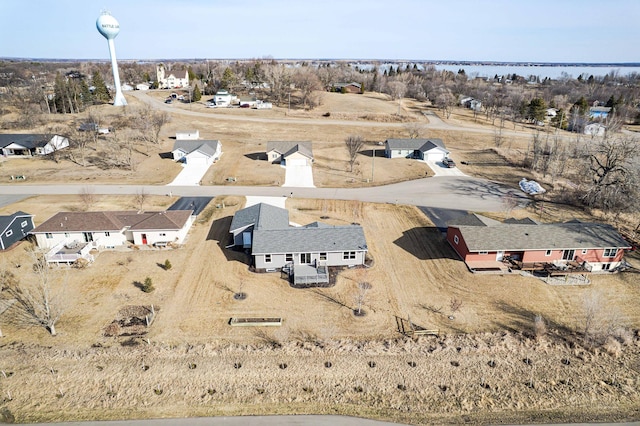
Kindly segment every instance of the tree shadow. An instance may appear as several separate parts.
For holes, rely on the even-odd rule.
[[[532,339],[536,337],[534,321],[537,313],[522,307],[511,304],[503,300],[493,302],[494,307],[504,314],[498,315],[492,323],[501,329],[516,333],[520,333],[527,337]],[[566,324],[561,324],[548,318],[544,317],[547,330],[546,337],[561,343],[573,345],[578,342],[579,337],[576,331],[570,328]]]
[[[347,309],[351,311],[353,310],[353,308],[336,298],[320,291],[321,290],[314,290],[313,292],[319,299],[330,302],[339,306]]]
[[[421,260],[438,259],[453,259],[458,260],[458,258],[453,250],[448,245],[443,238],[440,230],[435,227],[416,227],[403,232],[402,237],[396,239],[393,243],[412,255]]]

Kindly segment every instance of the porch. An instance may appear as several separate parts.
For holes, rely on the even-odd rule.
[[[63,242],[53,247],[46,255],[47,262],[54,263],[65,263],[70,264],[75,262],[81,258],[85,259],[91,263],[94,259],[90,252],[94,248],[94,242],[81,242],[75,241],[73,242]]]

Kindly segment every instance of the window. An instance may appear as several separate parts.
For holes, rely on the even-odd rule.
[[[586,255],[588,253],[588,249],[582,249],[582,252],[580,252],[584,255]]]
[[[109,237],[110,236],[110,232],[108,231],[106,231],[105,234],[106,237]]]
[[[552,252],[552,250],[546,250],[545,255],[546,256],[551,256]]]
[[[343,252],[343,260],[348,260],[355,259],[356,257],[356,252],[354,251],[351,251],[347,252]]]
[[[164,237],[166,236],[166,233],[159,233],[159,236]]]
[[[327,259],[327,254],[326,252],[323,252],[319,253],[319,260],[322,261],[326,261]]]
[[[487,255],[488,253],[488,251],[481,251],[480,250],[479,255]]]
[[[309,253],[300,253],[300,263],[303,264],[310,264],[311,262],[311,254]]]
[[[272,259],[272,255],[270,254],[265,254],[265,263],[271,263]]]
[[[8,230],[5,234],[6,237],[8,237],[12,235],[13,234],[13,230]]]
[[[459,242],[459,237],[456,235],[455,234],[453,239],[455,244],[457,245]]]
[[[27,222],[26,220],[22,222],[21,225],[22,228],[26,227],[28,224],[28,220]]]
[[[611,264],[609,263],[603,263],[602,266],[602,270],[610,270]]]
[[[52,233],[45,233],[45,238],[48,239],[52,239],[53,237]]]
[[[604,257],[614,257],[617,255],[618,249],[616,248],[609,248],[604,250]]]
[[[285,261],[288,262],[293,262],[293,255],[292,253],[288,253],[286,254],[285,255]]]

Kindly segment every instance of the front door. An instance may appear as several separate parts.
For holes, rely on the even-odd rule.
[[[563,255],[563,260],[567,260],[570,261],[574,260],[575,254],[575,250],[571,249],[569,250],[564,250]]]
[[[142,235],[141,233],[142,244],[145,245],[147,244],[147,235],[143,233]]]
[[[90,232],[83,232],[84,241],[88,243],[93,241],[93,234]]]

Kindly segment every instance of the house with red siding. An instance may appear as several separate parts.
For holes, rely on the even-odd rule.
[[[554,272],[603,272],[613,270],[621,265],[625,250],[631,249],[631,245],[610,225],[597,223],[585,223],[577,221],[562,223],[542,224],[531,219],[511,220],[499,222],[477,215],[470,215],[450,223],[447,230],[447,240],[451,246],[473,272],[489,271],[504,272],[514,269]]]

